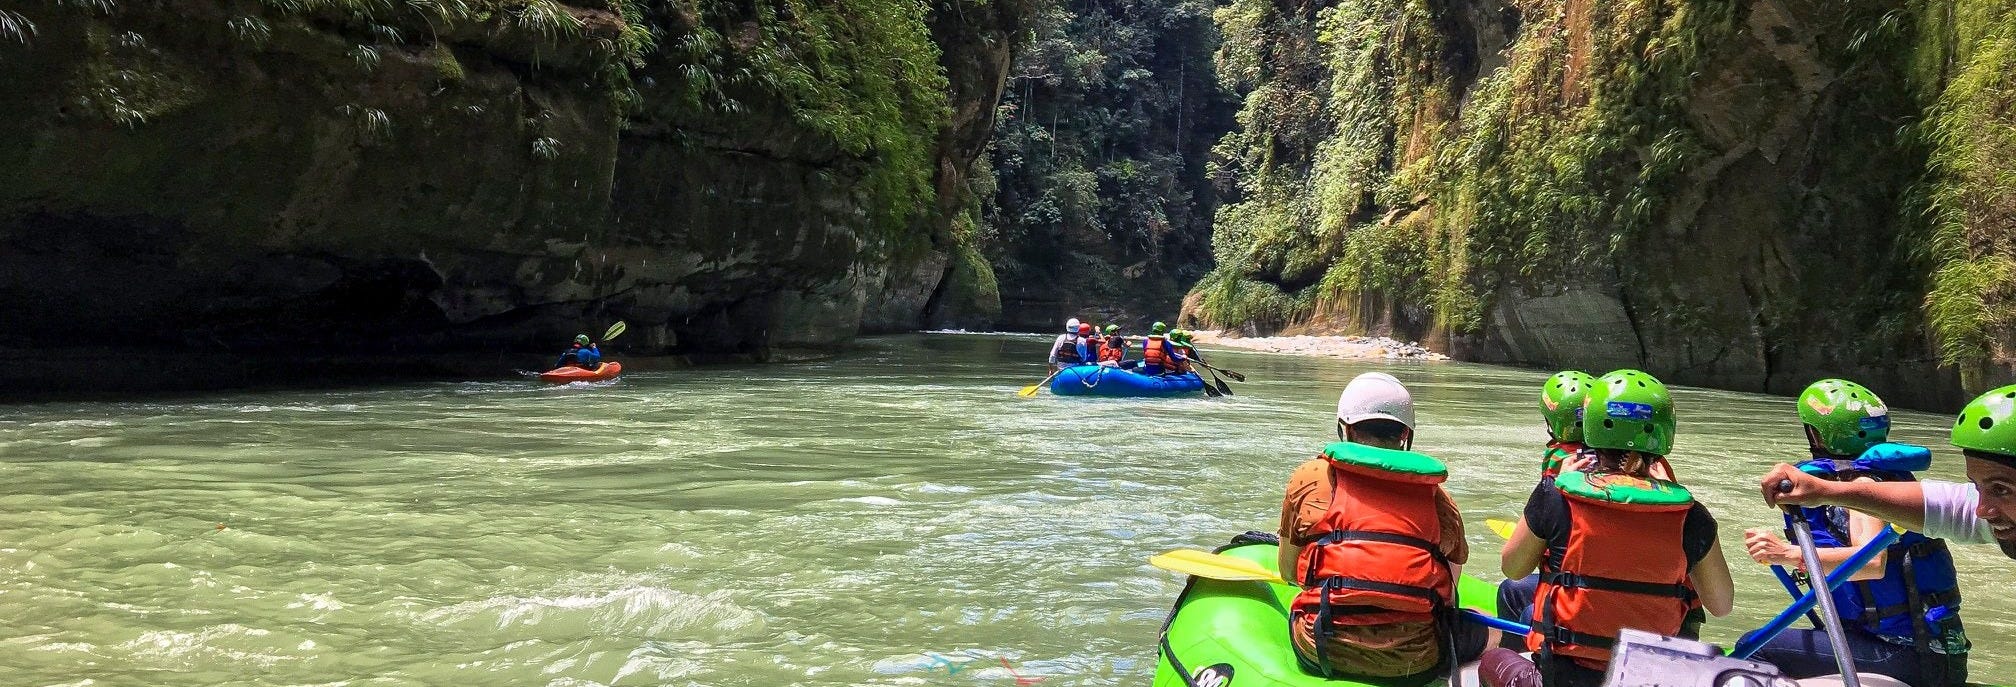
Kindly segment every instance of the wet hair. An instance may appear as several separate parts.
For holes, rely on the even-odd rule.
[[[1596,448],[1594,450],[1598,458],[1595,464],[1591,466],[1590,472],[1597,474],[1621,474],[1648,478],[1653,463],[1640,453],[1624,449]]]

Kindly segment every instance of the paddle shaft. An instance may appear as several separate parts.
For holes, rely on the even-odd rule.
[[[1214,372],[1221,373],[1231,378],[1235,381],[1246,382],[1244,375],[1231,370],[1227,370],[1210,365],[1200,360],[1193,360],[1199,365]]]
[[[1055,369],[1042,380],[1036,384],[1024,388],[1018,395],[1032,395],[1045,384],[1047,383],[1065,368],[1060,368]]]
[[[1860,687],[1859,677],[1855,667],[1853,653],[1847,641],[1830,587],[1828,593],[1816,595],[1823,627],[1828,637],[1844,687]],[[1783,508],[1792,522],[1792,532],[1797,540],[1810,579],[1822,576],[1823,571],[1809,525],[1798,506],[1788,505]],[[1788,479],[1779,484],[1780,492],[1790,492],[1792,485]],[[1861,567],[1841,566],[1846,571]]]

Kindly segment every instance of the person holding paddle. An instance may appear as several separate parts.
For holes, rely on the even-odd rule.
[[[1441,485],[1448,470],[1434,458],[1410,451],[1414,420],[1411,394],[1397,379],[1383,373],[1365,373],[1352,380],[1340,396],[1337,413],[1339,442],[1328,445],[1321,456],[1305,462],[1292,473],[1280,514],[1279,568],[1288,582],[1303,588],[1290,609],[1291,639],[1303,667],[1311,673],[1385,687],[1412,687],[1432,683],[1449,674],[1454,665],[1479,655],[1491,638],[1482,625],[1455,622],[1455,582],[1468,555],[1461,512]]]
[[[587,369],[593,369],[601,362],[601,355],[598,345],[592,341],[588,335],[584,333],[576,336],[570,349],[563,353],[552,367],[556,369],[571,365]]]
[[[1954,687],[1966,684],[1968,643],[1959,617],[1960,597],[1953,560],[1944,541],[1908,532],[1855,572],[1849,584],[1832,592],[1837,617],[1823,620],[1840,624],[1859,671],[1891,676],[1915,687]],[[1812,458],[1797,464],[1801,471],[1828,480],[1851,483],[1915,482],[1914,472],[1930,468],[1931,454],[1925,447],[1887,442],[1890,426],[1886,404],[1869,389],[1847,380],[1827,379],[1810,384],[1798,398],[1798,409]],[[1816,559],[1831,572],[1857,549],[1882,534],[1890,526],[1876,517],[1835,507],[1801,507],[1795,516],[1806,521],[1817,546]],[[1777,666],[1792,678],[1818,677],[1838,672],[1830,635],[1815,629],[1791,629],[1764,644],[1754,658]],[[1760,527],[1745,532],[1746,549],[1756,562],[1816,575],[1805,568],[1801,550]]]

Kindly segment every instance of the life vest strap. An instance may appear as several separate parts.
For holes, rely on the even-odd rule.
[[[1873,608],[1865,607],[1861,615],[1862,621],[1872,626],[1883,618],[1906,614],[1914,612],[1913,604],[1908,602]],[[1918,606],[1927,608],[1957,604],[1961,600],[1957,589],[1943,592],[1920,595]]]
[[[1313,540],[1314,545],[1322,545],[1340,543],[1346,541],[1367,541],[1407,546],[1420,549],[1428,553],[1439,563],[1446,564],[1446,557],[1438,544],[1423,539],[1395,533],[1360,530],[1339,530],[1323,534]]]
[[[1552,572],[1543,574],[1542,582],[1561,588],[1579,588],[1624,593],[1675,598],[1692,603],[1696,593],[1684,584],[1676,583],[1652,583],[1563,572]]]
[[[1536,622],[1531,625],[1531,631],[1538,634],[1546,640],[1549,647],[1560,644],[1571,644],[1605,650],[1611,650],[1617,642],[1616,637],[1577,632],[1555,623],[1547,622]]]
[[[1324,591],[1323,595],[1326,600],[1332,591],[1346,589],[1415,597],[1427,601],[1434,608],[1443,608],[1447,603],[1439,590],[1408,585],[1345,577],[1333,577],[1325,580],[1321,583]],[[1392,612],[1393,609],[1380,609],[1385,612]]]

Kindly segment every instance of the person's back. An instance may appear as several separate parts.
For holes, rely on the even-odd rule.
[[[1954,562],[1944,540],[1909,531],[1850,578],[1851,582],[1833,593],[1844,636],[1858,658],[1858,672],[1885,674],[1916,687],[1954,687],[1966,684],[1968,644],[1960,618],[1960,596]],[[1930,469],[1931,453],[1925,447],[1887,442],[1889,427],[1887,407],[1871,390],[1846,380],[1828,379],[1813,383],[1799,396],[1798,409],[1813,458],[1798,464],[1807,473],[1842,482],[1916,481],[1915,472]],[[1801,507],[1798,516],[1807,521],[1824,565],[1832,565],[1890,526],[1876,517],[1836,507]],[[1828,636],[1821,631],[1793,628],[1773,639],[1757,652],[1756,659],[1776,665],[1796,679],[1836,673]],[[1760,564],[1804,568],[1798,549],[1762,530],[1746,532],[1746,547]]]
[[[586,334],[578,334],[569,349],[561,354],[552,368],[556,369],[578,364],[583,353],[592,341]]]
[[[1535,661],[1523,665],[1526,675],[1496,674],[1486,682],[1504,687],[1500,679],[1540,679],[1550,687],[1594,687],[1601,683],[1617,633],[1625,626],[1666,635],[1685,635],[1690,612],[1698,605],[1717,616],[1727,615],[1733,602],[1733,584],[1716,539],[1716,524],[1711,514],[1681,485],[1654,476],[1653,469],[1671,448],[1675,426],[1671,396],[1658,380],[1632,369],[1605,374],[1588,393],[1583,406],[1584,441],[1596,453],[1569,459],[1558,477],[1541,479],[1501,555],[1502,571],[1513,582],[1539,568],[1539,584],[1529,612],[1534,630],[1526,639]],[[1499,649],[1488,658],[1496,667],[1507,666]]]
[[[1047,361],[1048,365],[1054,369],[1059,369],[1083,363],[1078,353],[1078,344],[1077,333],[1081,323],[1076,317],[1067,320],[1065,333],[1059,335],[1054,341],[1049,353]]]
[[[1167,326],[1161,322],[1156,322],[1151,326],[1150,335],[1144,338],[1142,345],[1143,358],[1140,370],[1143,374],[1160,375],[1168,372],[1168,367],[1174,363],[1167,338]]]
[[[602,360],[602,355],[599,349],[599,345],[592,342],[576,351],[576,364],[581,367],[592,370],[599,366]]]
[[[1124,337],[1119,335],[1119,329],[1117,325],[1107,325],[1098,356],[1099,363],[1103,365],[1118,366],[1125,361],[1127,343]]]
[[[1291,475],[1281,514],[1281,568],[1302,590],[1291,607],[1291,640],[1305,670],[1324,676],[1392,687],[1425,685],[1446,674],[1451,662],[1445,650],[1455,632],[1459,661],[1477,655],[1487,639],[1481,626],[1448,622],[1456,579],[1468,554],[1460,512],[1440,485],[1447,470],[1433,458],[1406,450],[1411,442],[1412,400],[1395,379],[1380,373],[1368,373],[1353,381],[1339,401],[1339,442],[1328,445],[1321,456],[1304,463]]]

